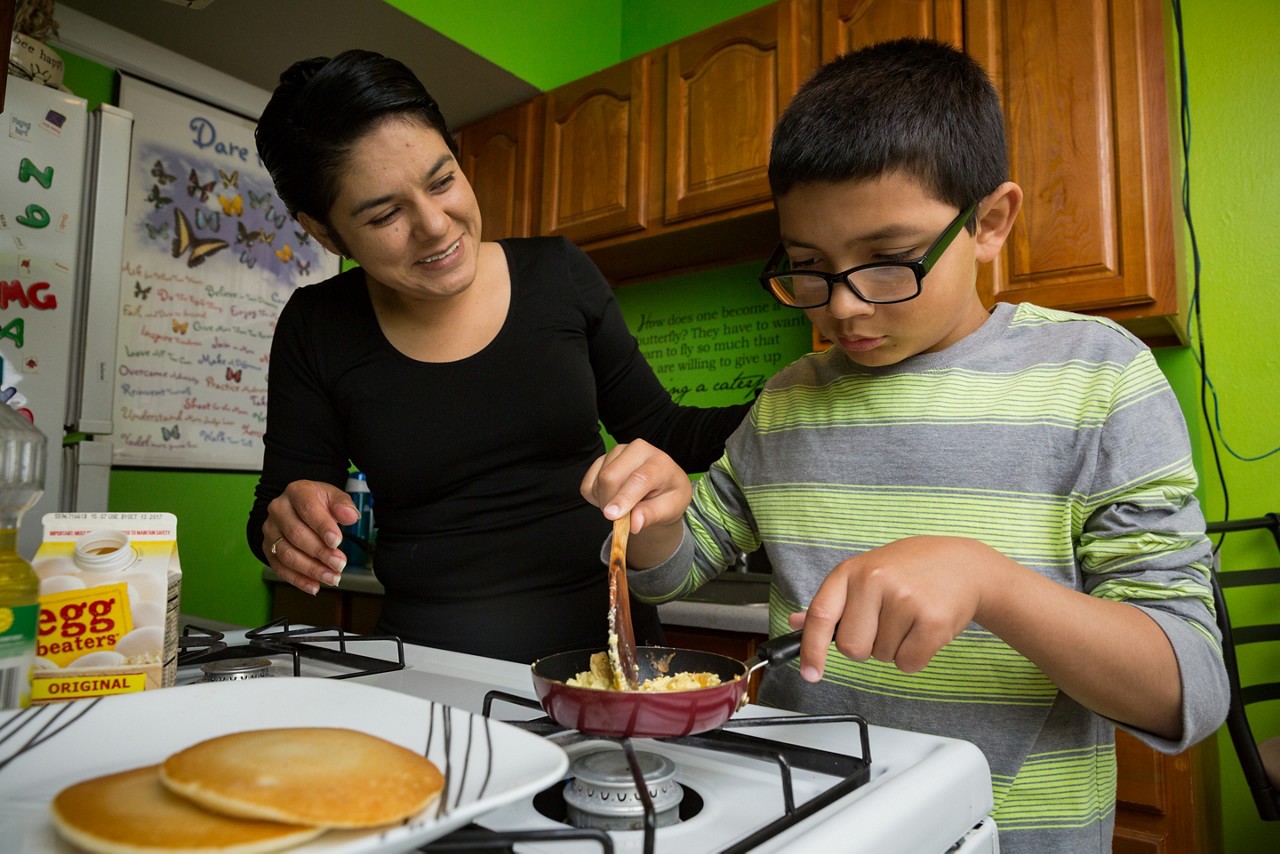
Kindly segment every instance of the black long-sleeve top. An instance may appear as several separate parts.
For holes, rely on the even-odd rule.
[[[379,528],[374,571],[386,591],[378,628],[411,642],[522,662],[567,649],[603,648],[607,637],[607,577],[599,552],[610,525],[579,493],[579,484],[591,462],[604,452],[600,423],[620,442],[642,437],[668,452],[687,471],[703,471],[720,455],[725,440],[745,415],[750,404],[718,408],[677,407],[642,355],[605,280],[583,252],[561,238],[501,240],[510,270],[511,298],[506,321],[492,342],[473,356],[450,363],[417,362],[394,349],[380,330],[359,268],[296,291],[280,314],[271,349],[264,464],[247,527],[248,545],[261,560],[266,505],[299,478],[344,485],[350,461],[367,475]],[[633,602],[638,640],[659,641],[655,612]]]

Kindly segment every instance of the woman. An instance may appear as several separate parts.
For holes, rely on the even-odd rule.
[[[400,62],[366,51],[348,51],[336,57],[300,61],[287,70],[257,125],[257,146],[281,199],[305,231],[330,250],[359,262],[360,267],[295,292],[279,316],[272,347],[264,464],[248,526],[249,546],[284,580],[310,593],[338,582],[344,564],[339,525],[355,522],[355,509],[343,490],[350,462],[365,473],[375,499],[379,530],[376,570],[386,590],[378,630],[427,645],[526,662],[565,649],[603,647],[607,636],[607,576],[598,553],[609,524],[577,491],[586,467],[603,452],[599,423],[621,442],[641,437],[663,448],[689,471],[706,470],[749,406],[702,409],[676,406],[644,360],[603,278],[583,253],[561,238],[481,242],[481,216],[443,116],[419,81]],[[660,641],[655,609],[632,603],[638,638]]]

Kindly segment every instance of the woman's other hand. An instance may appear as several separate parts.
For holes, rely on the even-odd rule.
[[[338,547],[342,539],[340,525],[354,524],[360,515],[348,494],[329,483],[301,480],[292,482],[281,495],[269,502],[267,519],[263,526],[263,547],[268,563],[279,578],[310,594],[317,593],[321,584],[337,586],[346,563],[346,556]]]

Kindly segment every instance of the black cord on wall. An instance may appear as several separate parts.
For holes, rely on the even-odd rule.
[[[1200,370],[1200,402],[1224,502],[1222,521],[1230,519],[1230,503],[1228,487],[1219,451],[1217,431],[1208,406],[1208,398],[1211,386],[1208,376],[1203,326],[1201,318],[1201,261],[1191,211],[1190,180],[1191,121],[1188,87],[1188,75],[1181,10],[1181,0],[1171,0],[1172,9],[1177,36],[1180,95],[1180,121],[1183,162],[1182,191],[1182,209],[1190,237],[1193,265],[1193,282],[1190,308],[1195,320],[1198,353],[1197,360]],[[1225,535],[1220,535],[1214,549],[1215,553],[1220,549]]]

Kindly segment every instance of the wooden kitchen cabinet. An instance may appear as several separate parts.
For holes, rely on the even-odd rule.
[[[461,166],[475,193],[482,218],[482,239],[488,241],[509,237],[528,237],[536,234],[538,191],[541,180],[543,132],[542,121],[543,98],[539,97],[517,105],[466,127],[457,134],[461,157]]]
[[[1118,854],[1207,854],[1221,850],[1220,810],[1218,804],[1218,758],[1216,738],[1211,738],[1183,753],[1172,756],[1157,753],[1126,733],[1118,731],[1116,735],[1117,761],[1117,806],[1113,850]]]
[[[980,282],[985,301],[1029,301],[1048,307],[1102,314],[1117,320],[1152,344],[1172,344],[1181,339],[1179,261],[1175,243],[1173,187],[1162,0],[1082,0],[1070,3],[1028,3],[1023,0],[966,0],[966,49],[986,66],[999,90],[1005,111],[1012,177],[1025,191],[1024,205],[1000,258],[986,269]]]
[[[824,62],[843,54],[881,41],[910,36],[937,39],[963,48],[963,0],[822,0],[822,58]]]
[[[669,225],[719,211],[772,205],[767,175],[771,131],[786,104],[817,65],[816,0],[782,0],[675,42],[667,47],[664,224]]]
[[[979,284],[985,303],[1023,301],[1114,318],[1154,346],[1180,342],[1186,306],[1175,220],[1162,0],[1083,0],[1077,3],[1027,3],[1022,0],[781,0],[552,91],[545,98],[541,206],[527,206],[536,233],[564,235],[580,245],[615,284],[769,255],[778,230],[767,185],[768,144],[773,123],[796,89],[822,60],[883,39],[925,35],[965,46],[992,74],[1005,108],[1012,177],[1025,189],[1025,203],[1001,257],[981,269]],[[515,132],[491,130],[472,135],[473,126],[462,130],[465,158],[483,136],[493,149],[463,167],[478,180],[489,159],[497,163],[481,206],[487,220],[520,223]]]
[[[646,54],[548,92],[545,96],[546,111],[541,216],[541,234],[560,235],[584,246],[596,240],[641,231],[647,224],[651,192],[648,187],[652,147],[654,143],[654,86],[651,73],[653,56]]]
[[[740,661],[745,661],[755,655],[758,645],[766,640],[768,636],[694,627],[664,625],[665,645],[672,648],[701,651],[725,656]],[[751,677],[747,692],[749,701],[755,701],[762,672],[758,672]]]

